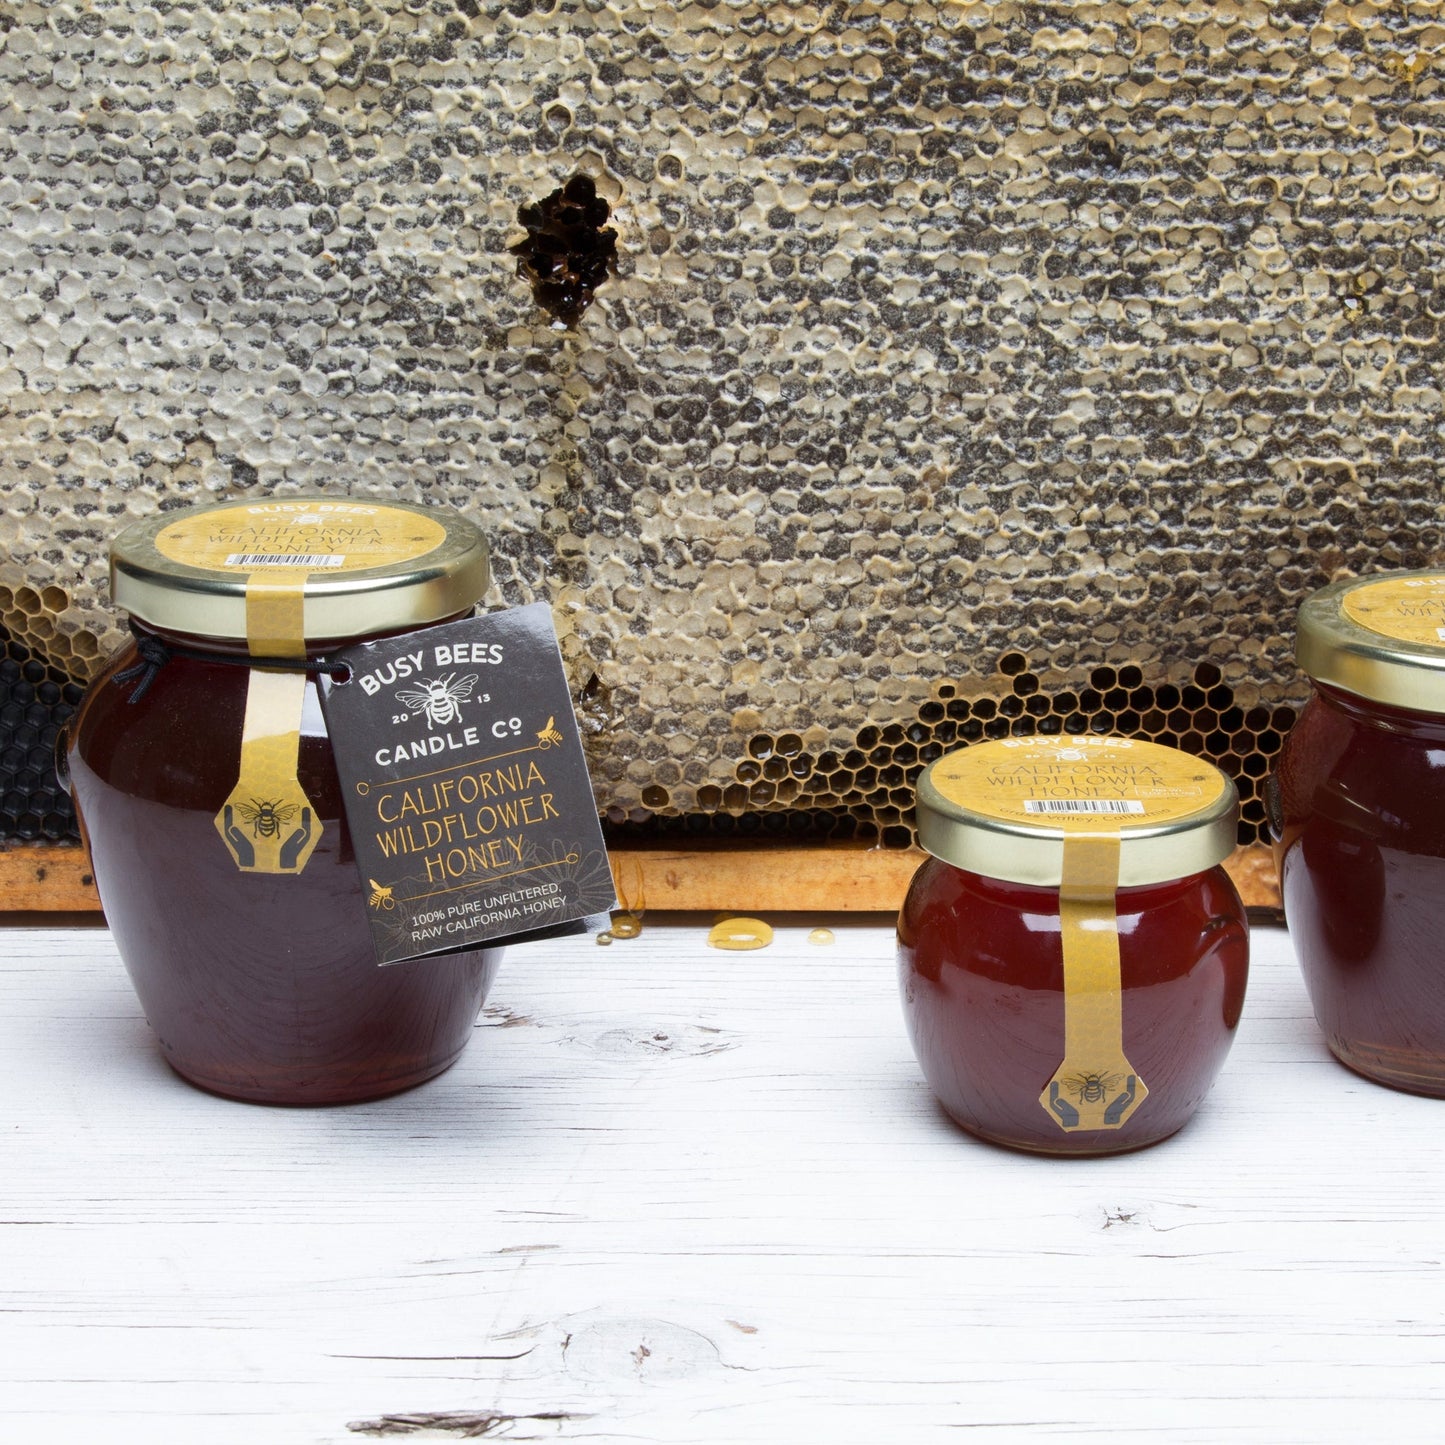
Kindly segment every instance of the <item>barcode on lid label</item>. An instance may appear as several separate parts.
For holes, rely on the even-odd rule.
[[[344,555],[326,554],[302,554],[296,555],[239,553],[226,556],[226,565],[234,567],[297,567],[314,569],[343,567],[346,559]]]
[[[1136,815],[1145,813],[1144,803],[1137,800],[1073,799],[1065,800],[1025,799],[1024,808],[1027,813],[1039,814],[1092,815]]]

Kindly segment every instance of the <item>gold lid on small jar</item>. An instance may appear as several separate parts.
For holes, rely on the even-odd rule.
[[[428,624],[471,608],[485,593],[490,580],[488,545],[479,528],[458,513],[406,503],[345,497],[289,496],[220,503],[164,513],[122,529],[111,545],[111,589],[114,603],[141,621],[162,628],[221,639],[247,638],[247,587],[254,576],[299,587],[307,641],[338,640]]]
[[[1380,703],[1430,713],[1445,713],[1445,571],[1430,569],[1377,574],[1335,582],[1308,597],[1299,610],[1295,659],[1302,670],[1314,680]]]
[[[1207,761],[1149,741],[1091,735],[1000,739],[955,750],[927,766],[918,783],[916,816],[920,843],[933,856],[962,869],[992,878],[1045,887],[1058,887],[1062,879],[1065,841],[1070,835],[1116,833],[1120,839],[1118,886],[1129,887],[1184,878],[1218,865],[1235,847],[1238,800],[1233,781]]]

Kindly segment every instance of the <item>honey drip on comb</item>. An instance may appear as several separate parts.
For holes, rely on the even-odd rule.
[[[714,924],[707,936],[707,945],[725,951],[750,951],[768,946],[773,938],[773,931],[770,925],[758,919],[746,916],[725,918]]]

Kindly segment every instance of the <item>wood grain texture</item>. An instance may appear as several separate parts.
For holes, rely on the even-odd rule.
[[[79,845],[16,845],[0,848],[0,912],[86,912],[100,909],[88,852]]]
[[[887,923],[832,917],[833,945],[808,942],[809,920],[779,922],[772,947],[749,955],[707,950],[703,919],[648,920],[641,937],[602,948],[568,939],[514,949],[462,1062],[434,1083],[390,1101],[314,1112],[236,1105],[189,1089],[162,1064],[104,930],[1,932],[0,1403],[6,1438],[37,1445],[195,1440],[211,1445],[330,1445],[390,1437],[814,1445],[988,1441],[1350,1442],[1435,1440],[1445,1397],[1445,1280],[1438,1218],[1445,1177],[1441,1103],[1386,1092],[1342,1070],[1322,1047],[1283,931],[1258,928],[1252,988],[1233,1054],[1196,1120],[1159,1148],[1108,1160],[1045,1161],[975,1143],[942,1118],[920,1079],[902,1027]]]
[[[925,855],[919,851],[817,846],[764,848],[615,849],[611,856],[619,898],[626,908],[695,911],[785,911],[802,909],[853,912],[893,912],[901,904],[908,882]],[[93,911],[100,907],[88,860],[81,847],[28,847],[0,851],[0,911]],[[1272,859],[1267,847],[1238,848],[1225,865],[1249,908],[1278,909],[1280,897]]]

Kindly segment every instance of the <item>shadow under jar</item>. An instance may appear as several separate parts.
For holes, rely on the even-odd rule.
[[[379,969],[316,681],[332,648],[467,615],[488,585],[487,547],[480,532],[460,515],[418,507],[326,497],[175,511],[123,530],[112,546],[112,597],[130,614],[136,639],[98,674],[74,720],[64,768],[91,853],[106,919],[167,1063],[191,1082],[224,1096],[276,1104],[333,1104],[378,1097],[411,1087],[443,1071],[462,1053],[503,951],[485,947]]]
[[[1298,620],[1296,656],[1315,689],[1281,750],[1266,796],[1286,919],[1319,1025],[1335,1057],[1361,1075],[1399,1090],[1445,1098],[1445,571],[1378,574],[1332,584],[1305,601]]]
[[[920,778],[917,805],[920,841],[931,854],[912,881],[898,924],[898,964],[906,1023],[925,1078],[945,1110],[963,1128],[990,1141],[1044,1154],[1112,1154],[1151,1145],[1178,1131],[1193,1115],[1225,1060],[1242,1010],[1248,972],[1248,928],[1244,908],[1221,862],[1234,847],[1237,800],[1232,783],[1207,762],[1138,740],[1060,737],[987,742],[940,758]]]

